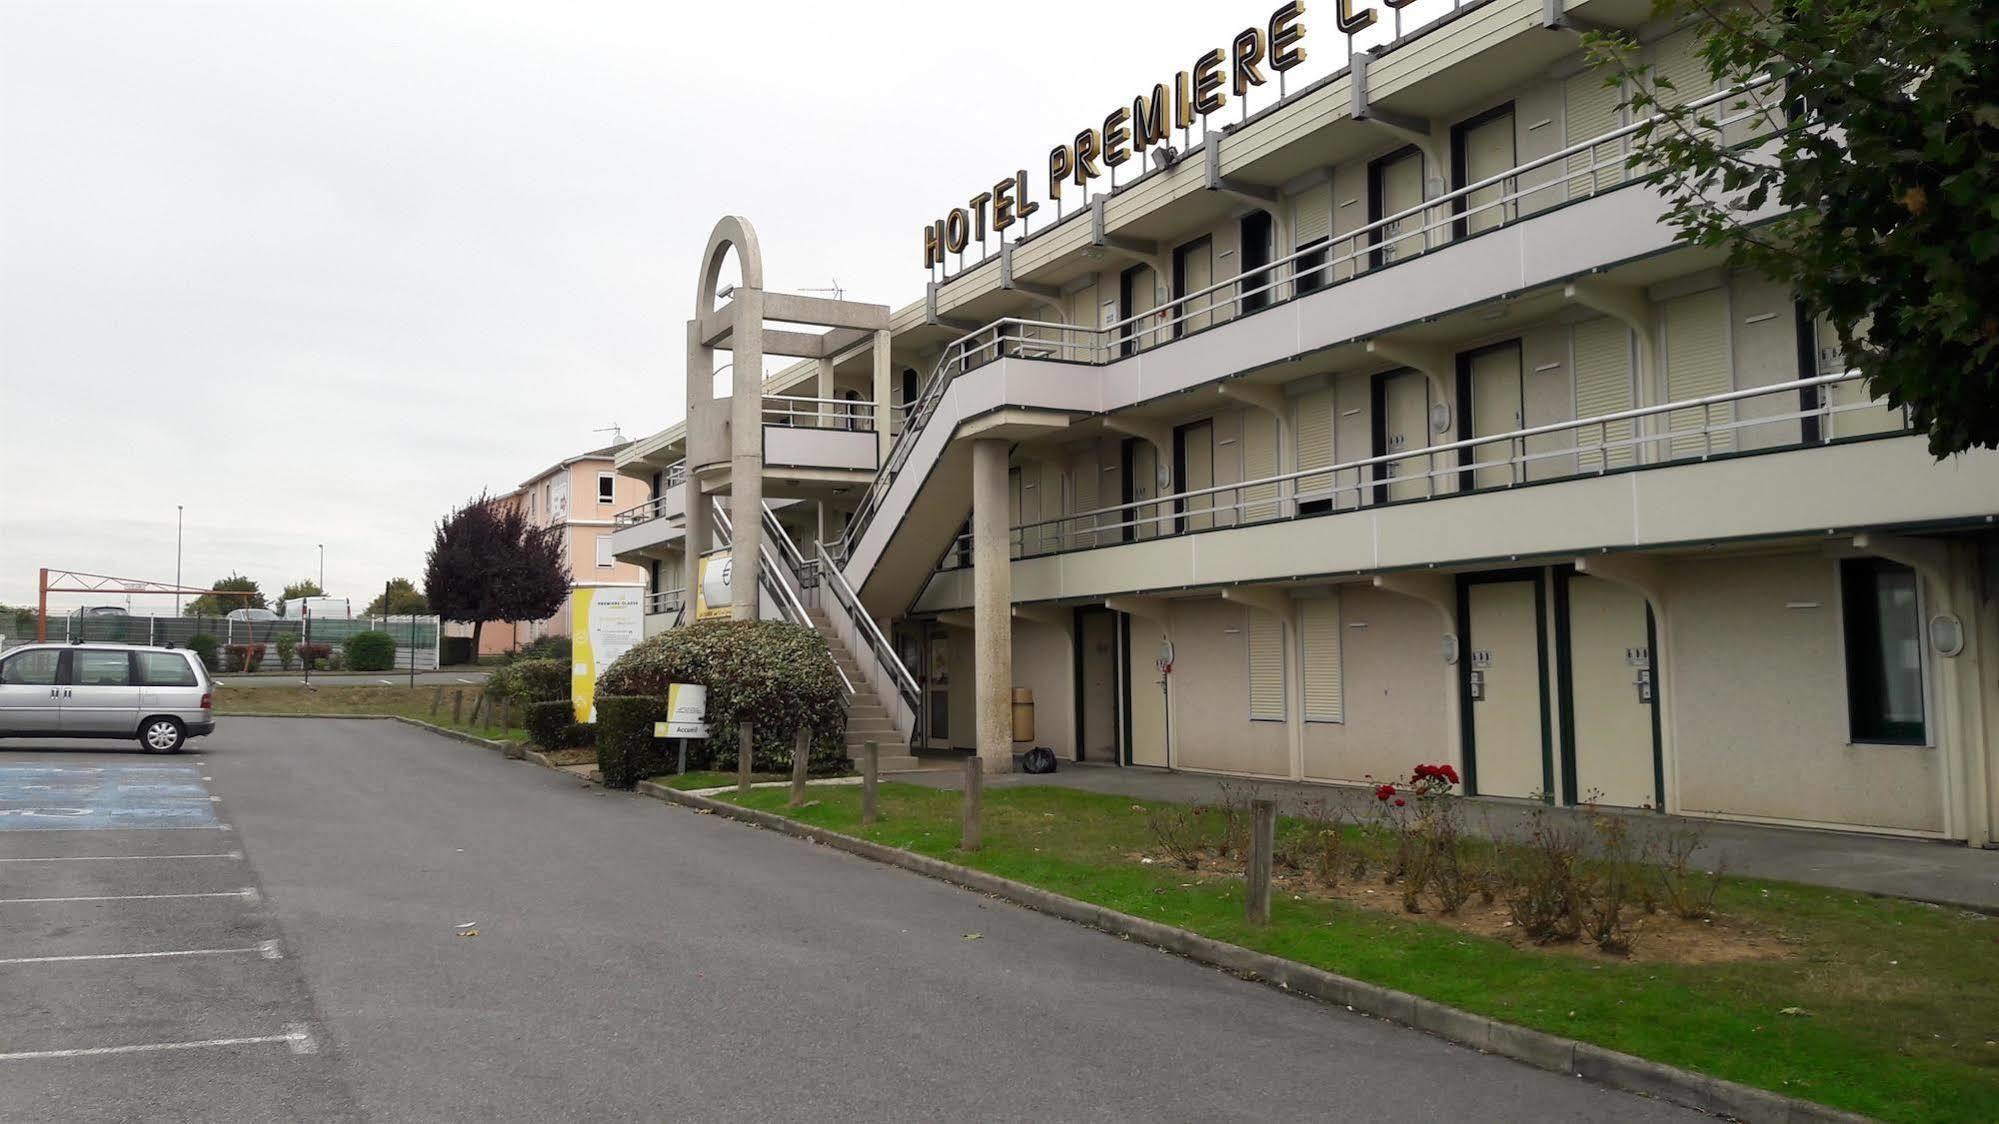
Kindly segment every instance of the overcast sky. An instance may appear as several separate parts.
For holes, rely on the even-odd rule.
[[[186,504],[183,576],[194,586],[239,569],[267,590],[316,573],[321,542],[330,593],[367,599],[392,575],[419,579],[434,520],[481,489],[503,493],[562,457],[606,443],[609,424],[640,437],[680,418],[683,334],[702,246],[717,216],[742,213],[758,226],[772,289],[843,285],[849,298],[900,306],[922,295],[921,225],[1019,166],[1038,179],[1049,148],[1270,12],[1276,0],[954,3],[787,2],[634,4],[398,3],[93,4],[0,2],[0,603],[31,603],[40,565],[171,581],[175,563],[175,504]],[[1329,7],[1311,6],[1308,78],[1341,60]]]

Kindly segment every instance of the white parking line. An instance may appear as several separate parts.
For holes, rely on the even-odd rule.
[[[278,959],[283,956],[275,941],[268,941],[256,946],[229,948],[156,951],[152,952],[23,957],[0,959],[0,966],[48,963],[170,958],[257,953],[266,959]]]
[[[221,859],[241,861],[244,855],[239,850],[223,853],[213,853],[146,855],[142,854],[122,855],[51,856],[43,857],[16,857],[0,858],[0,863],[94,861],[125,861],[191,859]]]
[[[104,1047],[0,1053],[0,1061],[14,1061],[71,1058],[269,1044],[284,1044],[295,1054],[310,1054],[316,1052],[316,1046],[309,1031],[301,1024],[290,1024],[282,1034]]]
[[[465,683],[472,683],[476,681],[467,678],[459,677],[456,682]]]
[[[123,901],[221,898],[231,898],[254,901],[257,895],[253,887],[239,890],[215,892],[56,897],[14,898],[0,898],[0,905],[20,904],[100,902]]]

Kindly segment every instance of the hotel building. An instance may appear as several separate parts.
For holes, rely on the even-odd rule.
[[[1274,71],[1287,6],[1205,59],[1185,85],[1234,97],[1184,127],[1151,117],[1145,96],[1050,156],[1061,196],[1022,206],[1039,168],[923,228],[927,286],[902,309],[766,292],[754,232],[738,218],[716,226],[689,330],[689,420],[620,450],[617,470],[650,484],[653,500],[620,512],[611,549],[647,570],[649,630],[686,618],[702,554],[731,540],[765,592],[736,612],[785,615],[825,631],[854,690],[857,738],[978,753],[994,771],[1010,768],[1015,688],[1033,691],[1035,740],[1067,760],[1351,785],[1450,761],[1477,795],[1991,843],[1999,820],[1999,455],[1939,460],[1846,370],[1836,338],[1766,277],[1729,270],[1720,252],[1677,243],[1619,97],[1581,57],[1580,29],[1629,28],[1678,98],[1752,144],[1782,114],[1771,89],[1713,90],[1692,33],[1650,23],[1643,0],[1468,0],[1349,38],[1325,11],[1301,38],[1327,72],[1308,82]],[[760,370],[764,353],[800,358],[714,398],[715,350],[731,350],[738,370]],[[1163,114],[1182,117],[1181,81],[1162,84]]]

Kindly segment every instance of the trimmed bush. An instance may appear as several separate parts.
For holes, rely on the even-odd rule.
[[[671,768],[666,750],[667,740],[653,738],[654,723],[668,720],[669,712],[666,696],[608,696],[596,695],[596,751],[602,781],[607,788],[631,789],[641,780],[668,772]]]
[[[226,644],[225,649],[229,658],[228,663],[231,670],[247,673],[259,670],[265,651],[265,645],[260,643]]]
[[[350,637],[344,643],[345,663],[351,669],[357,671],[382,671],[392,669],[395,665],[396,643],[390,633],[379,631],[363,631]]]
[[[440,661],[443,666],[455,666],[473,663],[471,640],[470,636],[446,636],[441,639]]]
[[[529,703],[525,710],[524,726],[533,742],[547,750],[582,747],[594,745],[596,731],[592,726],[574,721],[572,703],[568,699]]]
[[[570,699],[571,695],[571,665],[567,660],[538,659],[519,661],[494,670],[487,679],[487,692],[523,704]]]
[[[323,670],[332,653],[332,647],[327,643],[298,643],[296,651],[301,663],[312,667],[316,670]]]
[[[275,646],[281,662],[281,669],[290,671],[298,648],[298,638],[290,632],[280,632],[275,639]]]
[[[845,704],[837,668],[823,637],[811,629],[779,621],[702,621],[654,636],[636,645],[601,674],[596,687],[600,702],[604,696],[645,696],[664,701],[671,683],[705,685],[710,739],[690,742],[689,767],[732,769],[737,765],[738,723],[746,720],[754,723],[753,769],[781,773],[790,769],[794,731],[803,726],[813,731],[808,767],[818,773],[843,771],[847,765]]]
[[[217,656],[220,642],[214,636],[204,633],[199,633],[189,638],[186,647],[197,654],[206,669],[211,672],[219,671]]]

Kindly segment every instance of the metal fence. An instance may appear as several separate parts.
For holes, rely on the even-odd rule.
[[[262,670],[282,670],[276,647],[279,635],[289,635],[302,644],[307,640],[305,619],[250,621],[216,617],[69,613],[59,617],[51,615],[47,629],[49,641],[124,643],[184,648],[195,635],[213,636],[220,645],[265,644]],[[441,628],[439,618],[433,615],[350,618],[311,618],[309,642],[339,648],[353,635],[367,631],[384,631],[396,641],[395,668],[408,670],[413,658],[416,670],[435,670],[439,665]],[[0,618],[0,650],[35,641],[35,619],[31,613]]]

